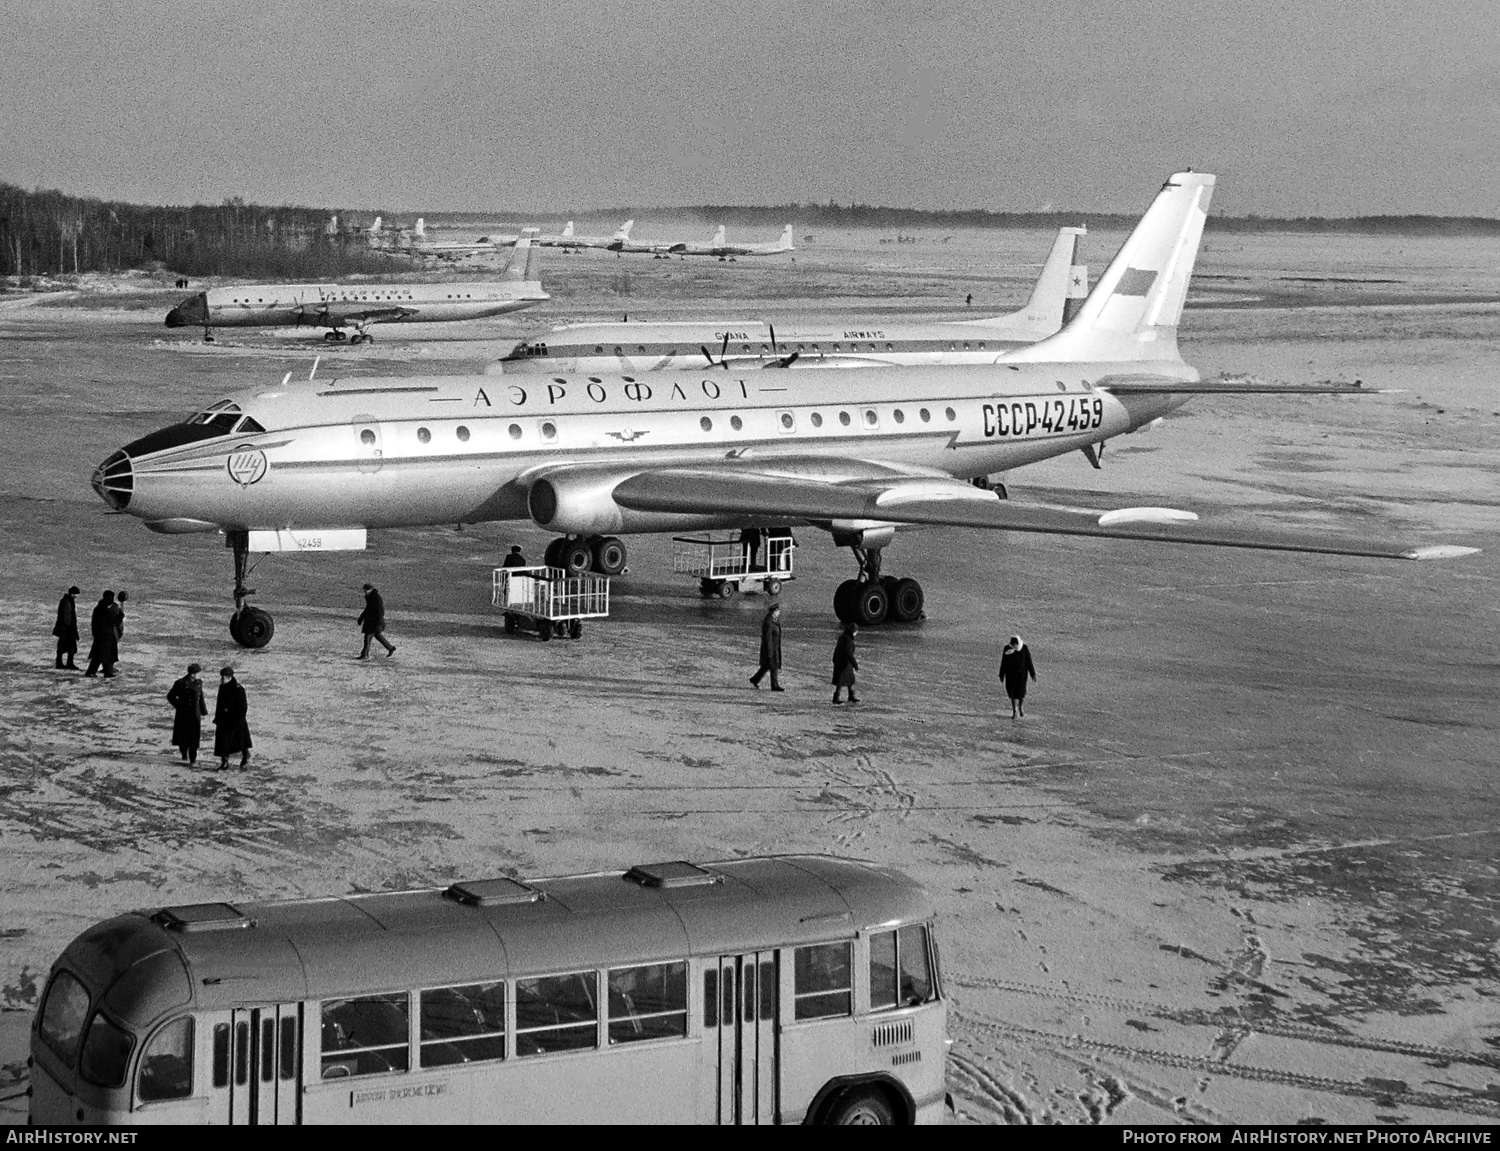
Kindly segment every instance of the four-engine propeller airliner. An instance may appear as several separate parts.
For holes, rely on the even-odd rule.
[[[1075,263],[1077,242],[1086,229],[1068,226],[1060,230],[1025,308],[1013,313],[972,320],[919,324],[894,324],[878,319],[852,317],[845,321],[795,325],[780,329],[760,321],[572,324],[555,327],[545,336],[522,340],[492,369],[500,373],[607,373],[675,369],[791,367],[863,367],[885,365],[992,364],[1006,351],[1054,335],[1087,294],[1087,268]]]
[[[209,342],[211,327],[278,326],[312,326],[332,329],[323,337],[329,341],[345,339],[344,326],[356,328],[350,343],[371,341],[368,328],[371,324],[469,320],[511,312],[550,298],[539,281],[539,253],[533,245],[535,228],[523,234],[504,269],[495,280],[467,282],[338,284],[259,284],[216,288],[194,295],[169,311],[165,319],[166,327],[202,326]]]
[[[634,221],[628,219],[611,237],[595,236],[583,236],[575,234],[574,221],[568,220],[561,234],[542,234],[536,242],[543,247],[554,247],[566,250],[595,249],[607,249],[616,243],[628,240]]]
[[[263,647],[275,628],[269,613],[248,606],[244,579],[249,551],[364,546],[366,529],[527,518],[562,535],[548,550],[550,563],[617,573],[626,563],[621,534],[802,523],[822,529],[860,560],[860,577],[844,582],[834,600],[839,616],[868,622],[915,619],[924,595],[916,579],[881,578],[880,557],[901,526],[926,524],[1408,559],[1440,558],[1476,550],[1213,527],[1176,508],[1123,508],[1104,513],[1012,503],[969,480],[1102,443],[1153,422],[1199,393],[1354,390],[1207,383],[1179,357],[1176,333],[1215,179],[1208,174],[1172,175],[1072,321],[1060,332],[991,366],[856,369],[800,374],[720,371],[522,378],[418,376],[290,383],[226,397],[186,420],[131,442],[101,463],[92,482],[103,500],[165,534],[222,530],[236,557],[232,636],[244,646]]]
[[[789,223],[785,227],[780,238],[774,242],[739,244],[731,244],[726,241],[726,231],[724,225],[719,226],[712,240],[706,245],[687,243],[672,245],[668,250],[674,254],[715,256],[721,259],[749,256],[773,255],[793,251],[793,225]]]

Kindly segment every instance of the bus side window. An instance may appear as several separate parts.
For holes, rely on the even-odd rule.
[[[909,1006],[924,1003],[932,1000],[934,983],[930,970],[927,931],[923,925],[901,927],[899,934],[899,953],[901,969],[900,982],[900,1003]]]
[[[594,970],[555,976],[517,980],[516,985],[516,1055],[523,1056],[597,1047],[597,978]]]
[[[138,1074],[138,1097],[143,1102],[188,1098],[192,1093],[193,1040],[193,1021],[189,1018],[181,1018],[168,1023],[154,1034],[143,1053]]]
[[[281,1019],[280,1054],[280,1078],[285,1081],[294,1079],[296,1075],[297,1061],[297,1020],[293,1017],[286,1017]]]
[[[326,1079],[409,1070],[408,1024],[409,1014],[409,995],[402,992],[323,1002],[322,1008],[322,1078]]]
[[[869,939],[869,970],[870,1004],[872,1010],[894,1007],[897,1003],[897,934],[894,930],[872,934]]]
[[[212,1080],[214,1088],[223,1088],[229,1084],[230,1024],[222,1023],[215,1026],[213,1034],[213,1061]]]
[[[617,969],[608,972],[609,1040],[611,1044],[663,1038],[685,1037],[687,1032],[687,982],[685,961]]]
[[[759,975],[760,985],[760,1021],[772,1021],[777,1019],[778,1001],[778,993],[775,964],[772,960],[765,960],[760,965]]]
[[[268,1016],[261,1019],[261,1062],[260,1077],[262,1081],[270,1081],[274,1079],[275,1073],[275,1041],[276,1037],[275,1020]]]
[[[249,1026],[247,1022],[241,1022],[236,1025],[235,1032],[234,1078],[236,1086],[244,1086],[248,1081],[249,1033]]]
[[[715,966],[704,971],[704,1027],[710,1029],[718,1027],[719,1023],[718,978],[718,968]]]
[[[421,1065],[427,1067],[503,1058],[505,1054],[505,983],[489,983],[421,991],[420,999]]]
[[[852,973],[851,944],[844,942],[800,947],[795,950],[794,969],[794,1019],[801,1020],[851,1015],[852,1001]]]

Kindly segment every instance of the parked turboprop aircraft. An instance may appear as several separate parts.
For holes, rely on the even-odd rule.
[[[520,236],[508,236],[482,237],[474,241],[440,241],[429,238],[426,231],[424,218],[419,217],[405,247],[413,254],[441,258],[457,258],[494,252],[501,248],[514,246],[519,240]]]
[[[577,372],[588,373],[631,372],[673,369],[797,367],[863,367],[887,365],[990,364],[1015,347],[1033,343],[1055,333],[1087,294],[1087,267],[1075,264],[1077,239],[1087,232],[1083,227],[1061,228],[1026,306],[1018,312],[979,319],[925,324],[897,324],[866,318],[777,329],[765,322],[733,320],[710,322],[572,324],[555,327],[546,336],[524,339],[488,370],[497,374]]]
[[[550,298],[539,281],[539,251],[532,246],[536,229],[527,229],[497,280],[476,282],[337,284],[274,284],[229,286],[196,294],[170,310],[165,319],[166,327],[203,326],[205,341],[211,341],[210,327],[309,326],[330,328],[324,340],[343,340],[346,325],[357,329],[350,343],[370,342],[369,326],[376,323],[435,322],[475,319],[514,311]]]
[[[1206,383],[1178,355],[1176,332],[1215,177],[1188,172],[1171,177],[1073,320],[1059,333],[994,366],[857,369],[789,377],[772,372],[498,378],[417,376],[290,384],[225,397],[192,417],[128,443],[96,468],[92,485],[108,504],[167,534],[222,530],[235,556],[233,638],[248,647],[264,646],[275,628],[269,613],[247,606],[245,576],[249,552],[364,547],[366,529],[527,518],[564,535],[547,550],[550,564],[617,574],[626,564],[621,534],[808,523],[854,551],[861,575],[842,584],[834,600],[839,616],[870,623],[918,618],[924,593],[915,579],[881,578],[881,554],[901,525],[927,524],[1408,559],[1439,558],[1477,550],[1200,526],[1194,513],[1164,508],[1124,508],[1103,513],[1009,502],[969,480],[1075,450],[1096,459],[1096,445],[1154,422],[1198,393],[1339,391],[1352,388]]]
[[[714,238],[708,245],[702,246],[690,244],[675,245],[671,248],[672,254],[717,256],[722,260],[745,256],[771,255],[793,251],[793,225],[788,223],[778,241],[765,243],[731,244],[726,241],[724,225],[720,226]]]
[[[561,233],[554,235],[541,235],[536,242],[543,247],[556,247],[568,250],[592,248],[605,249],[616,243],[628,240],[634,220],[627,220],[611,237],[593,236],[580,236],[575,234],[573,221],[569,220]]]

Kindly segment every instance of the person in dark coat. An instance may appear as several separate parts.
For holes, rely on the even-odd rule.
[[[372,637],[377,640],[384,646],[388,657],[393,656],[396,650],[395,646],[388,641],[384,635],[385,613],[383,599],[377,589],[367,583],[363,585],[366,604],[356,623],[362,628],[364,638],[363,647],[358,659],[368,659]]]
[[[214,747],[214,754],[219,757],[219,770],[228,768],[228,757],[238,751],[241,756],[239,767],[243,770],[249,763],[252,743],[247,721],[247,702],[245,690],[236,680],[234,670],[230,665],[221,668],[221,683],[217,693],[214,721],[216,728]]]
[[[179,749],[182,759],[191,765],[195,764],[201,740],[201,719],[207,712],[203,689],[199,674],[202,668],[199,664],[193,663],[188,666],[186,675],[175,682],[167,695],[167,701],[175,710],[172,738],[172,744]]]
[[[1019,636],[1012,636],[1004,648],[998,674],[1011,701],[1013,718],[1024,717],[1024,700],[1026,693],[1028,676],[1033,682],[1037,678],[1030,651]]]
[[[843,689],[848,688],[848,703],[859,703],[859,697],[855,694],[856,674],[859,666],[856,654],[855,639],[858,633],[856,624],[846,623],[837,643],[833,655],[833,670],[832,683],[834,687],[832,704],[842,703],[840,696]]]
[[[79,635],[75,597],[79,594],[81,589],[76,586],[71,586],[59,600],[55,625],[52,634],[57,637],[56,660],[56,668],[78,670],[75,660],[79,641]]]
[[[772,691],[779,692],[784,690],[779,683],[779,674],[782,664],[781,626],[780,622],[781,608],[780,603],[772,603],[762,619],[759,664],[757,672],[750,677],[750,682],[758,689],[762,678],[769,672]]]
[[[115,665],[118,660],[119,611],[113,590],[105,590],[91,615],[91,632],[92,642],[86,676],[95,676],[102,666],[104,678],[112,678],[115,674]]]
[[[765,533],[760,528],[745,528],[740,531],[740,543],[747,572],[755,570]]]
[[[505,556],[502,562],[502,567],[507,569],[527,566],[526,560],[519,545],[512,545],[510,553]]]

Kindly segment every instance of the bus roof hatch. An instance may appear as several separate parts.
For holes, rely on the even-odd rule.
[[[500,877],[491,879],[468,881],[452,884],[443,893],[446,898],[470,906],[486,907],[534,902],[544,899],[545,895],[542,891],[509,877]]]
[[[623,877],[645,887],[670,888],[705,885],[722,882],[723,877],[686,861],[671,861],[659,863],[633,866]]]
[[[227,903],[215,902],[162,908],[150,917],[157,924],[169,930],[185,932],[247,929],[255,925],[253,920],[239,909]]]

